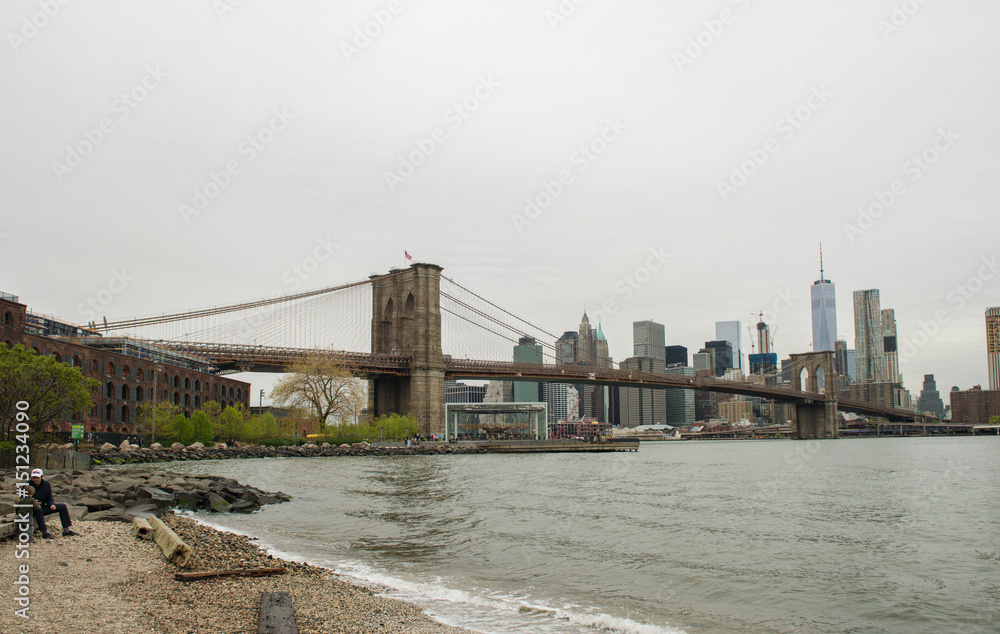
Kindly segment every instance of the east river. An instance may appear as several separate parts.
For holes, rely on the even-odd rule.
[[[1000,438],[898,438],[825,441],[710,441],[643,443],[637,453],[296,458],[161,464],[162,469],[223,475],[266,490],[288,492],[295,500],[248,515],[197,515],[208,523],[253,536],[275,553],[331,568],[349,579],[386,586],[386,594],[417,603],[441,621],[483,632],[734,632],[967,633],[1000,631]]]

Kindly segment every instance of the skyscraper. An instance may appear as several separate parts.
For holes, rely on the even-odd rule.
[[[883,330],[883,338],[887,372],[887,381],[895,383],[902,383],[902,379],[899,372],[897,340],[897,328],[894,313],[894,309],[883,309],[881,312],[881,318]]]
[[[620,426],[624,428],[655,424],[666,424],[666,398],[665,391],[661,389],[637,388],[620,387]],[[663,373],[665,369],[663,360],[649,357],[631,357],[621,362],[620,368],[624,370],[632,370],[647,372]]]
[[[812,322],[812,340],[814,352],[833,351],[837,333],[837,324],[835,294],[835,285],[829,280],[824,277],[822,254],[822,249],[820,249],[820,278],[811,286]]]
[[[732,349],[729,368],[733,368],[742,369],[741,329],[741,325],[739,321],[715,321],[716,336],[716,340],[724,340],[729,342]]]
[[[918,411],[930,413],[940,417],[944,412],[944,407],[943,402],[936,387],[936,382],[932,373],[925,376],[917,407]]]
[[[878,289],[854,291],[854,316],[856,363],[855,381],[860,383],[869,382],[885,382],[887,378],[887,370],[885,356],[880,304],[880,293]]]
[[[987,308],[985,315],[986,319],[987,343],[988,371],[989,390],[1000,390],[1000,307]]]
[[[718,340],[714,341],[705,342],[705,349],[710,349],[715,351],[715,376],[723,376],[726,370],[733,367],[731,361],[733,354],[733,350],[731,344],[726,340]]]
[[[634,356],[653,358],[665,361],[665,330],[664,325],[649,320],[633,322],[633,328]]]
[[[513,362],[518,363],[543,363],[543,355],[542,346],[531,337],[522,337],[513,351]],[[513,384],[513,402],[540,402],[542,398],[541,383],[516,381]]]
[[[665,362],[667,366],[679,364],[686,366],[688,363],[688,351],[686,347],[678,345],[674,345],[670,346],[666,346],[665,353],[666,353]]]

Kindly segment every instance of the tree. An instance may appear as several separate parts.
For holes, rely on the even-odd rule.
[[[356,376],[356,372],[342,355],[334,352],[321,355],[313,355],[297,361],[288,368],[288,373],[277,382],[270,394],[276,404],[303,411],[306,417],[317,422],[323,427],[334,424],[355,422],[367,403],[366,383]]]
[[[989,422],[990,425],[1000,425],[1000,415],[997,415],[990,417]]]
[[[215,436],[211,420],[208,414],[204,410],[200,409],[191,414],[192,435],[194,440],[206,445],[212,442]]]
[[[221,421],[222,407],[219,402],[212,400],[205,403],[205,404],[201,409],[205,412],[209,419],[214,436],[220,436],[222,432]]]
[[[382,439],[401,440],[406,438],[415,436],[419,430],[419,426],[416,420],[408,416],[403,416],[395,413],[390,415],[380,417],[373,422],[373,427]]]
[[[137,418],[140,432],[151,436],[151,442],[159,442],[163,444],[168,444],[176,439],[173,427],[173,423],[176,416],[182,413],[180,406],[164,401],[157,403],[145,403],[139,406]]]
[[[237,403],[236,405],[226,407],[222,412],[220,418],[221,436],[227,440],[237,440],[245,437],[249,420],[249,413],[243,403]]]
[[[50,356],[41,356],[19,344],[11,348],[0,342],[0,441],[10,440],[16,432],[17,416],[20,411],[18,403],[27,403],[28,422],[32,432],[41,430],[47,424],[68,419],[86,412],[93,406],[92,395],[100,389],[100,383],[96,380],[85,378],[79,369],[59,362]]]

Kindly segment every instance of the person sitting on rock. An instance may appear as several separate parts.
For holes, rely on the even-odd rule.
[[[72,524],[66,504],[61,503],[55,504],[50,483],[43,479],[43,471],[35,468],[30,475],[34,492],[32,496],[38,503],[33,510],[33,514],[36,526],[42,533],[42,538],[51,539],[52,535],[47,531],[44,516],[58,511],[63,529],[62,536],[71,536],[79,535],[70,529]]]

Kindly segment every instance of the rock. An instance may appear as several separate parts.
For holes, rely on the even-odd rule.
[[[6,502],[0,502],[0,516],[10,514],[14,512],[13,504]]]
[[[115,509],[89,513],[84,519],[86,521],[118,521],[127,523],[131,523],[134,516],[123,510]]]
[[[73,443],[66,443],[62,445],[59,447],[62,449],[73,449],[74,447]]]
[[[350,445],[350,448],[355,449],[368,449],[371,447],[369,443],[365,442],[360,442],[358,443],[354,443]]]
[[[171,445],[170,450],[176,453],[178,453],[184,450],[186,448],[180,443],[176,442]]]
[[[125,511],[125,514],[135,517],[147,517],[151,515],[154,515],[158,517],[162,517],[164,510],[161,508],[151,504],[144,504],[132,507],[131,507]]]
[[[180,508],[188,510],[196,510],[198,507],[200,498],[199,494],[193,491],[178,491],[175,495],[177,506]]]
[[[158,488],[149,486],[139,487],[137,494],[140,499],[144,499],[149,498],[156,506],[164,508],[173,504],[176,500],[175,495]]]
[[[339,448],[343,448],[348,449],[352,446],[344,442],[344,444],[339,445]]]
[[[67,510],[71,519],[74,523],[83,520],[89,513],[87,507],[80,505],[67,505]]]
[[[249,501],[240,499],[232,503],[231,508],[231,512],[250,513],[257,509],[257,505],[256,505]]]
[[[205,506],[211,510],[217,512],[230,512],[232,509],[232,505],[223,498],[214,492],[209,492],[204,501]]]
[[[151,450],[162,450],[164,446],[160,443],[154,443],[148,448]]]
[[[109,443],[104,443],[100,448],[100,453],[104,454],[117,449],[115,446]]]
[[[74,504],[77,505],[85,506],[90,513],[105,511],[117,508],[117,505],[109,499],[100,499],[93,497],[86,497],[75,501]]]
[[[123,478],[109,484],[105,488],[109,494],[119,493],[123,493],[128,490],[132,490],[143,484],[142,480],[127,478]]]
[[[124,494],[120,493],[113,493],[109,495],[109,499],[114,502],[123,506],[127,499]]]
[[[125,441],[124,439],[120,445],[119,445],[118,449],[123,452],[127,452],[132,450],[132,445],[128,442],[127,438]]]
[[[204,445],[199,442],[195,442],[193,443],[187,447],[187,449],[192,450],[200,450],[204,449]]]

